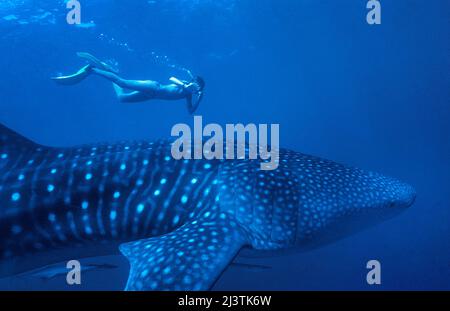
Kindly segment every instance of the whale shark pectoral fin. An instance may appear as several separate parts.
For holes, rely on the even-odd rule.
[[[224,214],[214,219],[207,217],[190,222],[177,229],[177,230],[166,235],[123,244],[119,247],[121,251],[128,259],[131,267],[126,290],[206,290],[210,289],[223,271],[233,259],[245,242],[245,238],[235,222],[229,220]]]
[[[76,73],[71,75],[66,76],[54,77],[50,78],[57,83],[63,85],[74,85],[79,83],[89,76],[90,72],[88,69],[89,69],[90,65],[87,65],[82,68]]]

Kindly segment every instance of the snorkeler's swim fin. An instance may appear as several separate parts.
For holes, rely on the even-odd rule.
[[[103,70],[115,73],[117,74],[119,72],[116,70],[111,66],[106,63],[101,61],[97,58],[91,54],[86,52],[77,52],[77,56],[89,62],[92,66],[97,68]]]
[[[51,79],[57,83],[63,85],[74,85],[79,83],[89,76],[90,72],[91,65],[86,65],[86,66],[80,69],[77,73],[67,76],[52,77]]]

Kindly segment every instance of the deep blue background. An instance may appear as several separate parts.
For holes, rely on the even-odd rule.
[[[281,123],[281,146],[397,177],[411,184],[417,189],[418,197],[414,206],[401,216],[331,245],[310,252],[273,258],[239,261],[268,265],[271,269],[245,269],[231,266],[217,284],[215,289],[357,289],[374,289],[365,283],[366,261],[377,258],[382,264],[382,285],[376,289],[450,289],[450,70],[449,58],[450,52],[450,2],[446,0],[408,0],[382,1],[382,26],[369,26],[366,22],[366,0],[317,1],[307,0],[179,0],[131,1],[81,0],[83,22],[95,22],[95,27],[83,28],[65,24],[65,6],[63,1],[0,1],[0,122],[43,144],[62,146],[94,142],[168,137],[174,123],[192,122],[183,102],[157,101],[131,105],[119,104],[109,83],[94,76],[76,87],[58,87],[48,78],[59,73],[72,73],[84,63],[74,55],[78,51],[88,51],[103,59],[115,59],[126,78],[166,80],[172,75],[183,77],[183,71],[175,68],[187,67],[207,80],[206,98],[198,111],[207,123]],[[121,289],[128,269],[124,264],[118,272],[99,272],[82,286],[88,289]],[[10,280],[0,284],[4,288],[65,288],[63,278],[52,282],[21,285]]]

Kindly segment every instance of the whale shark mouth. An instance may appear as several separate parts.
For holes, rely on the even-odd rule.
[[[416,193],[414,188],[407,184],[392,178],[383,176],[379,174],[369,172],[363,174],[360,182],[367,186],[363,188],[357,183],[354,187],[361,187],[363,195],[371,200],[356,200],[348,201],[345,199],[339,199],[340,203],[334,216],[328,219],[316,230],[310,231],[305,235],[300,237],[297,242],[304,249],[313,248],[328,244],[369,228],[388,220],[406,211],[416,200]],[[302,230],[301,218],[299,218],[299,231]],[[363,171],[357,170],[359,173]]]
[[[366,210],[356,214],[347,216],[341,219],[336,219],[333,223],[329,224],[326,228],[299,242],[299,250],[306,251],[313,250],[320,247],[331,244],[349,237],[353,235],[367,230],[381,223],[388,221],[405,212],[407,208],[395,208],[397,209],[383,210]]]

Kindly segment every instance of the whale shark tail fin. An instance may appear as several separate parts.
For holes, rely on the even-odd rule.
[[[25,153],[34,148],[40,145],[28,139],[12,130],[0,123],[0,160],[4,160],[10,157],[14,157],[21,154]]]

